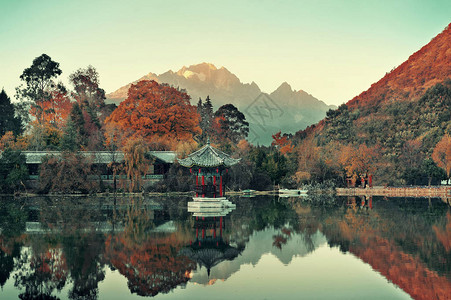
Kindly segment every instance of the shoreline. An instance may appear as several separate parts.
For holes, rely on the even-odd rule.
[[[369,188],[335,188],[334,193],[335,191],[336,196],[375,196],[398,197],[412,197],[416,198],[421,197],[434,197],[446,199],[451,199],[451,186],[427,186],[405,187],[390,187],[376,186]],[[159,197],[182,196],[194,196],[193,192],[138,192],[134,193],[126,192],[119,192],[117,193],[109,192],[103,193],[93,193],[89,194],[76,193],[72,194],[54,193],[47,194],[27,193],[5,194],[0,194],[0,196],[17,197],[40,197],[38,196],[51,197],[61,196],[68,197],[82,197],[93,196],[104,197],[147,196]],[[254,191],[251,195],[255,196],[268,195],[276,196],[279,193],[275,190],[271,190],[267,191]],[[228,191],[225,195],[236,196],[249,195],[242,191]],[[316,191],[309,191],[309,193],[320,194],[324,193],[326,191]]]
[[[405,187],[387,187],[378,186],[370,188],[336,188],[336,196],[375,196],[398,197],[434,197],[446,199],[451,199],[451,186],[427,186]]]

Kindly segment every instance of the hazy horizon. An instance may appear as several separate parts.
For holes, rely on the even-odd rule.
[[[59,63],[63,73],[59,79],[67,85],[69,75],[79,68],[93,65],[100,74],[100,85],[108,94],[150,72],[158,74],[203,62],[213,63],[217,68],[224,66],[244,83],[255,81],[264,92],[272,92],[285,80],[296,90],[303,90],[328,104],[338,105],[351,99],[363,91],[426,44],[450,23],[451,2],[447,1],[339,1],[285,1],[274,3],[270,1],[228,2],[172,2],[136,1],[129,3],[122,1],[86,1],[66,2],[52,1],[3,1],[0,20],[1,32],[0,88],[4,87],[9,97],[14,98],[15,88],[21,83],[19,77],[25,68],[29,67],[35,57],[45,53]]]

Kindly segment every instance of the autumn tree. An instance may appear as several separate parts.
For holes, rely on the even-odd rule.
[[[53,192],[71,193],[78,192],[87,193],[95,187],[95,182],[88,179],[88,176],[91,172],[91,167],[92,163],[90,158],[84,156],[80,153],[73,153],[65,151],[59,156],[45,156],[40,166],[39,187],[40,192],[44,193]]]
[[[451,173],[451,137],[449,134],[445,134],[442,138],[436,145],[432,154],[432,158],[436,164],[446,172],[448,181],[449,181]]]
[[[74,88],[73,97],[76,101],[82,113],[84,134],[83,139],[84,141],[83,148],[87,150],[103,150],[104,138],[104,128],[102,128],[103,120],[107,117],[104,115],[110,114],[109,107],[105,107],[105,92],[99,85],[99,75],[95,68],[89,65],[86,69],[79,69],[69,76],[69,80]],[[82,129],[78,128],[79,132]]]
[[[300,183],[305,181],[309,181],[316,173],[318,173],[319,149],[316,142],[313,138],[309,138],[304,140],[296,149],[296,153],[298,158],[298,167],[296,173],[294,174],[294,178],[296,182]]]
[[[274,146],[279,150],[281,154],[286,155],[284,154],[291,153],[294,149],[294,148],[291,143],[292,142],[288,140],[288,137],[285,133],[282,137],[281,131],[280,131],[273,135],[272,136],[273,139],[272,146]]]
[[[6,93],[3,88],[0,94],[0,137],[2,137],[6,132],[11,131],[16,135],[20,134],[23,130],[21,120],[21,118],[17,115],[15,107]]]
[[[171,146],[175,148],[177,142],[184,141],[193,141],[193,137],[201,133],[199,126],[199,118],[195,106],[190,105],[190,98],[187,94],[167,85],[159,84],[154,81],[148,81],[144,80],[130,86],[127,99],[120,103],[119,107],[105,120],[106,124],[114,125],[129,138],[135,139],[140,138],[151,144],[154,139],[164,138],[167,142],[171,140],[176,143]]]
[[[51,99],[53,90],[56,86],[54,81],[62,72],[58,63],[54,61],[46,54],[42,54],[42,55],[34,59],[32,65],[24,70],[20,78],[26,84],[20,86],[16,89],[18,98],[30,102],[31,106],[35,111],[38,123],[42,123],[45,109],[43,103]]]
[[[99,112],[105,105],[105,91],[99,87],[99,75],[97,71],[93,66],[89,65],[88,67],[84,69],[80,68],[69,76],[69,80],[74,87],[73,96],[78,103],[82,106],[89,106],[93,111]]]
[[[213,126],[216,132],[218,138],[221,142],[225,142],[229,141],[234,144],[236,144],[242,139],[247,138],[249,131],[249,124],[246,120],[244,114],[237,109],[233,104],[225,104],[218,109],[215,113],[214,118],[214,122]]]
[[[40,101],[39,105],[31,105],[29,112],[32,117],[34,117],[38,124],[48,123],[56,128],[61,129],[64,124],[72,106],[69,96],[65,87],[62,83],[58,83],[48,90],[48,96],[44,100]]]
[[[365,144],[361,144],[358,148],[356,148],[350,145],[342,147],[342,153],[340,159],[341,164],[343,165],[347,172],[347,176],[352,178],[354,182],[359,178],[363,178],[375,172],[380,155],[379,149],[377,146],[371,147],[366,146]]]
[[[63,134],[62,131],[56,128],[52,125],[46,122],[38,123],[36,119],[30,124],[31,128],[26,137],[26,141],[29,150],[39,151],[46,150],[59,150],[61,138]]]
[[[127,176],[130,181],[130,191],[134,191],[139,190],[142,185],[142,176],[146,174],[150,164],[149,160],[147,156],[149,149],[144,140],[142,139],[129,139],[123,150],[124,152],[124,163],[125,171]]]

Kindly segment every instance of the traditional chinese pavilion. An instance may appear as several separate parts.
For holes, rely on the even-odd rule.
[[[179,160],[180,165],[189,168],[191,173],[195,178],[195,191],[196,195],[193,201],[199,201],[206,202],[210,201],[215,202],[226,200],[224,190],[224,186],[223,175],[228,172],[228,168],[234,165],[241,160],[232,158],[227,154],[211,146],[209,140],[205,146],[189,155],[187,158]]]

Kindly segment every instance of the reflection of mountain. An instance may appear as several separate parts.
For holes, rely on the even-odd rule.
[[[376,270],[389,280],[401,288],[415,299],[450,299],[451,295],[451,283],[445,276],[441,276],[427,267],[419,258],[405,252],[388,240],[380,238],[362,241],[363,245],[350,248],[350,252],[357,256],[366,263],[370,264],[373,269]]]
[[[208,284],[213,279],[217,279],[226,280],[234,273],[240,270],[241,265],[250,264],[254,266],[258,263],[262,256],[266,254],[271,254],[278,258],[281,263],[285,264],[289,264],[293,258],[306,256],[320,246],[326,243],[326,238],[318,231],[311,236],[293,233],[280,250],[271,243],[275,235],[276,236],[282,232],[271,227],[264,230],[255,232],[250,236],[249,241],[240,255],[231,261],[223,261],[211,269],[209,278],[205,268],[193,272],[191,282],[202,284]]]
[[[154,80],[160,83],[164,83],[185,89],[192,99],[192,104],[196,104],[199,97],[204,99],[209,95],[215,109],[225,104],[232,103],[243,112],[250,124],[250,134],[249,139],[253,142],[269,144],[272,140],[270,136],[280,130],[293,133],[314,123],[325,117],[326,111],[336,107],[327,105],[323,102],[301,90],[295,92],[285,81],[279,88],[269,95],[263,94],[255,82],[248,84],[242,83],[239,78],[224,67],[216,68],[213,64],[203,63],[181,68],[178,72],[168,71],[159,75],[152,73],[147,74],[133,83],[143,80]],[[119,103],[127,97],[128,90],[132,83],[130,83],[107,95],[110,102]]]
[[[441,232],[443,227],[446,235],[451,236],[451,232],[446,232],[451,220],[449,214],[444,224],[443,208],[447,206],[439,200],[431,206],[437,210],[433,212],[425,199],[412,200],[408,202],[393,199],[373,202],[374,209],[369,211],[356,205],[362,201],[349,196],[348,204],[345,214],[341,212],[333,216],[329,216],[331,225],[323,225],[322,231],[328,239],[330,245],[338,245],[342,251],[348,251],[372,267],[390,281],[397,285],[415,299],[449,299],[449,291],[451,291],[450,270],[450,253],[436,238],[437,231]],[[436,221],[442,219],[437,225],[431,226],[430,219],[431,215],[436,215]],[[415,214],[405,212],[411,209]],[[437,228],[434,233],[433,227]]]

